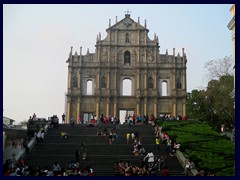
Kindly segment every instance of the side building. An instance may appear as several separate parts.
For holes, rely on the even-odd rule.
[[[92,113],[98,117],[102,114],[105,116],[119,116],[121,110],[132,111],[136,115],[152,115],[157,116],[160,114],[165,114],[173,116],[182,115],[186,115],[186,91],[187,87],[186,78],[186,68],[187,58],[183,48],[181,54],[175,54],[175,48],[173,48],[173,55],[169,55],[167,50],[165,54],[160,54],[158,38],[155,33],[153,40],[149,39],[146,19],[143,27],[140,23],[140,17],[137,22],[130,18],[130,14],[125,14],[125,18],[118,22],[116,16],[116,22],[113,26],[109,19],[109,28],[106,29],[108,35],[103,39],[101,39],[101,33],[97,36],[95,53],[90,53],[88,49],[86,56],[82,54],[82,47],[80,47],[80,53],[72,53],[72,47],[67,61],[68,65],[67,106],[67,123],[72,118],[76,119],[79,117],[88,118]],[[124,89],[128,89],[130,93],[126,95]]]
[[[227,27],[232,31],[232,41],[233,53],[232,60],[233,58],[234,74],[234,88],[232,92],[230,94],[231,98],[233,98],[235,103],[235,5],[235,3],[230,9],[232,16],[232,18],[229,23]]]

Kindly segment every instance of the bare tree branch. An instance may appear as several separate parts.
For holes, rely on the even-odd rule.
[[[230,56],[225,56],[224,58],[216,60],[211,60],[207,61],[204,65],[204,67],[206,70],[208,80],[214,79],[218,79],[222,76],[231,75],[233,75],[232,64],[232,57]]]

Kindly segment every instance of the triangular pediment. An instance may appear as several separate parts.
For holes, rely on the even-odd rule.
[[[141,25],[142,24],[135,22],[132,18],[131,20],[130,16],[126,16],[126,17],[112,26],[107,29],[107,31],[112,30],[117,30],[115,29],[122,30],[146,30],[146,28]]]

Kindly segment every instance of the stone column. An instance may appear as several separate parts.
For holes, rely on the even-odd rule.
[[[80,100],[78,100],[77,103],[77,113],[76,122],[80,116]]]
[[[183,69],[182,74],[182,90],[185,90],[186,88],[186,80],[185,71]]]
[[[117,78],[117,70],[115,69],[114,68],[113,73],[111,76],[113,77],[111,77],[112,79],[113,85],[112,83],[113,88],[112,92],[113,94],[112,95],[116,96],[117,94],[117,84],[116,86],[117,81],[116,76]]]
[[[144,72],[144,90],[148,89],[147,88],[147,74],[148,73]]]
[[[173,115],[176,119],[176,102],[174,102],[173,105],[173,112],[172,117]]]
[[[144,100],[144,115],[148,114],[147,109],[147,104],[148,102],[146,97]]]
[[[118,59],[118,49],[116,45],[115,48],[115,55],[114,62],[116,63]],[[118,43],[118,32],[119,31],[115,30],[115,45],[119,44]]]
[[[140,45],[140,36],[141,38],[140,33],[142,31],[138,30],[138,34],[137,39],[138,45]]]
[[[67,112],[66,123],[69,123],[70,121],[70,105],[71,105],[68,101],[67,106]]]
[[[111,54],[111,32],[109,32],[108,35],[108,56],[107,61],[110,62],[111,56],[110,58]]]
[[[100,62],[100,45],[97,45],[96,49],[97,47],[97,62]]]
[[[115,45],[118,45],[118,30],[115,30]]]
[[[139,82],[139,71],[137,71],[136,78],[136,85],[138,91],[140,89]]]
[[[98,69],[96,72],[96,90],[99,90],[100,87],[100,83],[99,85],[100,81],[100,73]]]
[[[114,112],[113,116],[116,117],[117,115],[117,99],[115,97],[114,102]]]
[[[182,105],[182,116],[186,116],[186,104],[184,102]]]
[[[78,85],[79,93],[81,96],[81,71],[79,69],[78,76]]]
[[[71,68],[69,66],[68,75],[68,87],[70,90],[71,86]]]
[[[156,90],[157,88],[157,72],[154,72],[153,77],[154,82],[153,83],[153,89]]]
[[[140,113],[140,99],[137,99],[136,110],[136,115],[139,115]]]
[[[158,62],[157,61],[157,47],[155,47],[154,50],[154,63]]]
[[[106,116],[109,116],[109,99],[107,99],[106,106]]]
[[[108,62],[110,62],[111,54],[111,49],[109,44],[108,49]]]
[[[176,71],[174,69],[173,74],[172,78],[173,76],[172,80],[173,79],[172,85],[173,89],[176,89],[176,73],[175,75]]]
[[[143,62],[147,62],[147,49],[148,48],[144,47],[144,58]]]
[[[147,44],[147,31],[145,31],[144,34],[144,41],[146,42],[144,42],[146,46]]]
[[[137,54],[137,61],[139,64],[140,60],[140,36],[141,38],[140,34],[140,30],[138,30],[138,41],[137,39],[138,43],[137,51],[138,49]]]
[[[106,83],[106,89],[108,90],[109,89],[110,81],[110,77],[109,73],[110,75],[110,70],[107,70],[107,79],[106,77],[107,83],[106,81],[107,85]]]
[[[154,105],[153,114],[156,118],[157,116],[157,104],[158,103],[154,102]]]
[[[99,107],[100,101],[98,97],[96,104],[96,115],[99,119]]]

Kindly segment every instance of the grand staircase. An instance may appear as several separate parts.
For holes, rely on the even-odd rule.
[[[80,159],[80,166],[85,167],[88,165],[92,165],[95,176],[114,176],[115,174],[113,168],[114,162],[121,160],[125,161],[129,160],[134,165],[141,165],[143,156],[132,156],[133,147],[131,143],[129,144],[126,143],[126,136],[127,132],[136,131],[140,132],[140,135],[142,140],[142,144],[146,151],[150,150],[158,157],[167,157],[166,162],[171,176],[182,176],[183,169],[180,164],[176,156],[169,156],[166,152],[166,145],[161,145],[159,153],[155,144],[154,131],[150,125],[138,125],[130,127],[126,125],[120,125],[120,129],[117,129],[118,139],[111,145],[108,144],[108,136],[97,136],[98,127],[114,129],[112,125],[99,125],[96,127],[85,127],[82,125],[77,125],[73,128],[68,124],[60,124],[58,128],[52,128],[48,130],[43,143],[37,143],[30,152],[30,154],[26,154],[24,158],[26,163],[34,167],[39,166],[42,168],[46,166],[52,167],[53,163],[57,160],[62,168],[67,168],[71,162],[75,160],[75,152],[78,147],[79,151],[83,140],[86,143],[88,152],[85,160]],[[68,139],[61,138],[60,133],[62,131],[67,131],[69,135]]]

